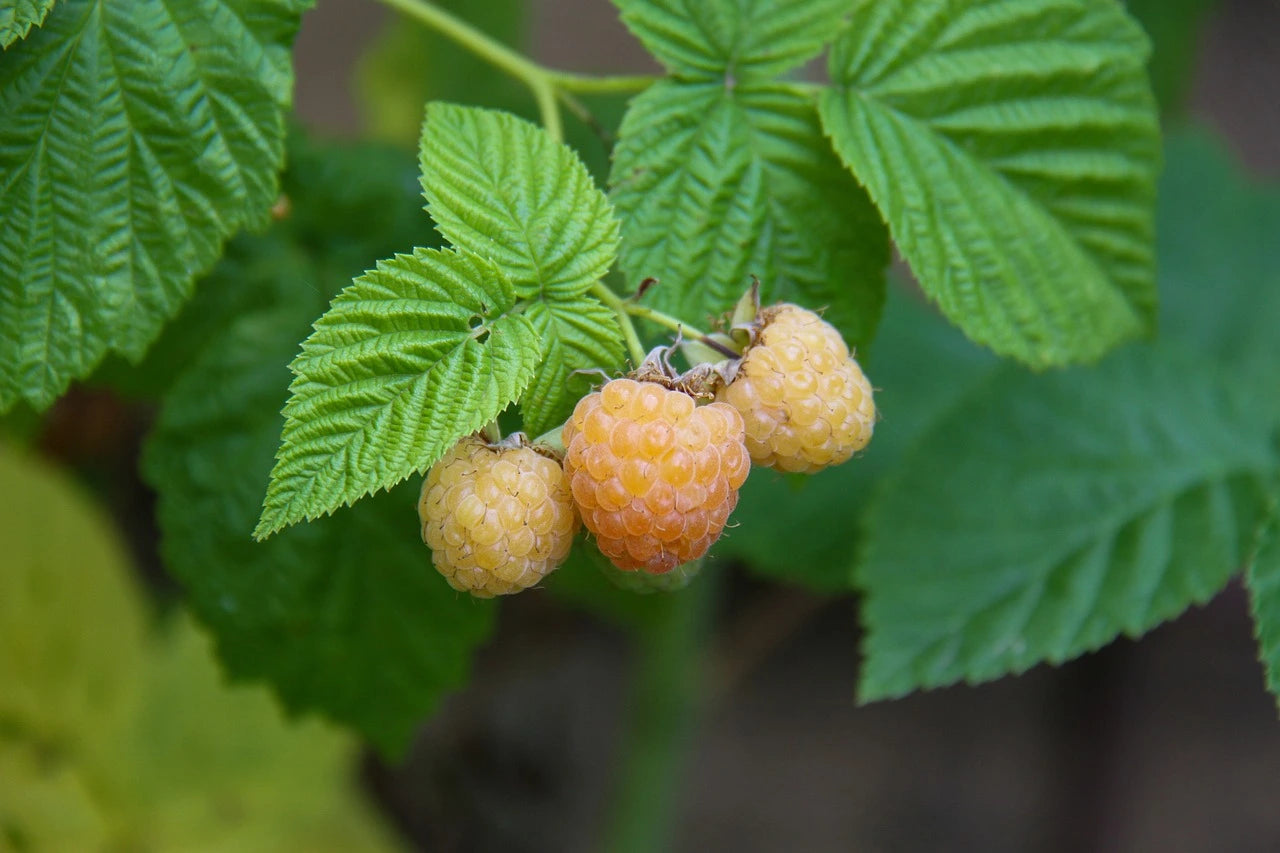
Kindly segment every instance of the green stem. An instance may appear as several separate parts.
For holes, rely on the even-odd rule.
[[[557,141],[563,141],[563,129],[557,97],[557,92],[573,92],[586,94],[625,93],[640,91],[652,84],[656,78],[642,75],[599,77],[556,71],[543,67],[492,38],[477,28],[426,0],[380,0],[385,4],[415,19],[524,83],[531,91],[538,106],[545,130]]]
[[[658,608],[651,618],[637,624],[635,631],[639,660],[628,705],[631,715],[621,776],[612,798],[613,806],[602,849],[615,853],[646,853],[670,849],[670,838],[678,815],[676,807],[682,800],[679,782],[704,703],[701,652],[708,628],[715,585],[714,573],[705,573],[684,591],[659,595]]]
[[[682,334],[687,338],[701,340],[707,337],[706,333],[692,326],[680,318],[669,315],[652,308],[633,302],[626,302],[623,309],[632,316],[648,320],[654,323]]]
[[[621,326],[628,349],[635,366],[639,366],[647,354],[639,338],[634,325],[628,313],[628,303],[621,298],[611,290],[601,281],[596,281],[590,291],[615,313]]]

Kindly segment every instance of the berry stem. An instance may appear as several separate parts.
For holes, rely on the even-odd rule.
[[[631,712],[621,776],[613,793],[613,806],[602,849],[623,853],[642,853],[670,849],[670,839],[682,797],[680,779],[704,703],[703,654],[714,598],[716,571],[705,571],[687,590],[661,595],[650,618],[636,622],[634,636],[639,657],[627,706]]]
[[[591,292],[615,313],[623,333],[630,356],[634,366],[639,366],[644,360],[646,351],[640,340],[628,311],[628,303],[616,294],[606,285],[601,281],[596,281],[591,288]]]
[[[598,94],[640,92],[659,78],[646,75],[628,75],[597,77],[549,69],[502,44],[458,17],[425,0],[380,0],[385,4],[420,22],[524,83],[530,90],[538,105],[543,125],[549,134],[558,141],[563,141],[563,127],[557,97],[559,93]]]

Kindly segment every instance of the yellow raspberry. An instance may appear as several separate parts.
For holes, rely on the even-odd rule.
[[[811,473],[846,461],[870,442],[876,417],[871,385],[837,331],[815,313],[798,306],[784,303],[761,311],[763,325],[755,344],[747,349],[733,381],[719,390],[716,399],[728,403],[742,415],[746,430],[746,444],[754,463],[782,471]]]
[[[717,403],[698,407],[689,395],[651,383],[619,378],[581,399],[564,428],[565,468],[582,521],[595,537],[599,548],[617,568],[661,574],[703,556],[721,534],[750,468],[742,419],[732,407]]]
[[[463,439],[432,467],[423,485],[418,507],[423,539],[431,549],[434,565],[453,588],[483,598],[517,592],[534,585],[565,561],[580,523],[571,500],[569,482],[559,464],[526,446],[492,446],[475,436]]]

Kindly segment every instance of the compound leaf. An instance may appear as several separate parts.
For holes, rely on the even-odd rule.
[[[415,485],[406,485],[360,503],[344,514],[291,528],[261,543],[250,538],[280,430],[280,409],[286,397],[287,361],[308,325],[309,307],[305,302],[252,313],[237,321],[193,363],[168,395],[144,458],[144,472],[159,494],[158,513],[166,565],[186,586],[193,609],[215,632],[221,657],[234,678],[268,680],[292,712],[315,710],[357,728],[386,753],[402,750],[416,725],[446,692],[465,682],[472,650],[489,632],[493,610],[460,598],[433,573],[413,510]]]
[[[427,104],[420,149],[422,185],[427,207],[441,234],[457,247],[493,261],[512,280],[521,298],[569,299],[580,295],[606,273],[616,257],[619,225],[610,204],[573,150],[555,141],[543,129],[507,113],[442,103]]]
[[[1000,372],[933,427],[888,483],[868,514],[866,551],[857,578],[864,591],[865,659],[860,689],[865,700],[896,696],[915,688],[990,679],[1046,661],[1060,662],[1125,634],[1137,635],[1213,595],[1242,564],[1263,503],[1259,478],[1278,464],[1267,407],[1229,372],[1183,351],[1163,346],[1127,349],[1098,367],[1038,377],[1011,368]]]
[[[0,7],[0,48],[7,48],[14,42],[24,38],[32,28],[40,26],[56,0],[11,0]]]
[[[1144,34],[1114,0],[1065,3],[1053,0],[885,0],[861,3],[831,53],[830,72],[835,85],[820,98],[821,118],[841,158],[868,190],[888,222],[895,241],[930,296],[973,340],[1038,367],[1096,358],[1120,341],[1151,329],[1156,307],[1153,259],[1153,205],[1160,139],[1155,106],[1143,67],[1149,49]]]
[[[521,399],[523,427],[532,437],[547,431],[567,418],[577,401],[589,391],[592,378],[574,372],[596,369],[610,370],[621,365],[624,357],[621,332],[615,313],[594,298],[584,296],[573,300],[533,303],[526,313],[544,347],[545,356],[533,380]]]
[[[226,237],[243,226],[262,222],[276,195],[292,82],[289,49],[304,3],[261,0],[203,0],[173,5],[158,1],[64,0],[50,13],[43,26],[6,50],[0,63],[0,275],[0,408],[22,397],[38,408],[47,407],[72,379],[87,375],[109,350],[136,360],[190,293],[193,279],[212,265]]]
[[[680,0],[615,0],[624,23],[673,74],[680,77],[741,79],[774,77],[816,55],[839,28],[850,4],[847,0]]]
[[[829,318],[855,346],[869,341],[883,303],[884,270],[889,258],[887,233],[864,190],[842,169],[824,139],[811,101],[784,84],[729,88],[722,85],[663,82],[634,99],[621,128],[611,179],[613,197],[625,219],[621,266],[633,284],[651,276],[660,280],[647,297],[655,307],[697,323],[728,310],[756,275],[761,279],[767,299],[798,298],[814,307],[827,306]]]
[[[515,311],[516,296],[511,284],[495,265],[468,253],[419,248],[413,255],[399,255],[360,277],[336,297],[290,367],[294,373],[280,448],[255,536],[261,539],[296,521],[318,517],[426,469],[462,436],[480,428],[518,398],[531,380],[544,348],[528,318]]]

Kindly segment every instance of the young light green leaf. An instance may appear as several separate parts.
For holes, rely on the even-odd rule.
[[[615,314],[596,299],[585,296],[573,300],[533,303],[525,313],[544,346],[544,358],[532,382],[521,398],[523,429],[533,437],[549,430],[566,419],[579,399],[587,393],[593,381],[590,377],[574,372],[596,369],[611,370],[620,366],[624,358],[622,334]]]
[[[1162,346],[1127,349],[1098,367],[1037,377],[1014,369],[1003,370],[927,433],[880,495],[867,520],[868,541],[857,579],[864,592],[864,624],[868,631],[860,692],[865,700],[892,697],[916,688],[995,678],[1046,661],[1057,663],[1100,646],[1120,634],[1137,635],[1216,593],[1242,563],[1261,508],[1260,478],[1279,464],[1267,407],[1231,374],[1197,356]]]
[[[756,0],[614,0],[626,25],[675,76],[689,78],[759,79],[776,76],[815,56],[839,29],[850,5],[849,0],[775,0],[761,3]]]
[[[1277,505],[1280,494],[1273,494],[1269,514],[1258,527],[1249,564],[1246,571],[1245,581],[1248,588],[1259,657],[1263,665],[1267,687],[1280,703],[1280,509]]]
[[[506,113],[442,103],[427,104],[420,149],[422,185],[428,209],[442,235],[455,246],[491,260],[512,280],[521,298],[569,299],[580,295],[607,272],[616,257],[619,226],[611,206],[573,150],[555,141],[542,128]]]
[[[39,409],[48,406],[73,378],[86,376],[109,350],[136,360],[189,294],[194,277],[212,265],[226,237],[242,226],[263,221],[276,195],[276,173],[283,159],[284,117],[292,89],[289,49],[304,1],[208,0],[173,5],[154,0],[118,4],[101,0],[62,0],[39,29],[7,49],[0,64],[0,264],[0,409],[23,397]]]
[[[288,529],[261,543],[250,538],[278,439],[290,356],[308,325],[312,309],[304,300],[248,314],[233,325],[192,364],[167,397],[144,457],[144,473],[159,493],[158,516],[166,565],[187,589],[192,607],[215,632],[221,657],[235,679],[267,679],[293,713],[316,710],[356,728],[388,754],[403,750],[416,726],[446,692],[465,682],[472,650],[489,632],[494,610],[459,598],[432,570],[413,510],[416,482],[363,501],[344,514]],[[297,287],[307,289],[300,272]]]
[[[10,0],[0,6],[0,49],[7,48],[14,42],[24,38],[32,28],[40,26],[56,0]]]
[[[380,263],[338,295],[290,367],[295,374],[279,451],[255,536],[262,539],[297,521],[313,519],[425,470],[462,436],[479,429],[517,399],[532,379],[544,348],[528,318],[515,311],[516,296],[511,284],[494,264],[468,253],[423,249]]]
[[[820,98],[821,118],[841,158],[868,189],[922,285],[952,321],[978,342],[1037,366],[1095,359],[1121,340],[1150,330],[1156,307],[1153,262],[1153,201],[1160,146],[1157,115],[1143,66],[1148,52],[1145,36],[1115,0],[1086,0],[1070,4],[1047,0],[884,0],[857,5],[851,25],[833,47],[830,71],[835,85]]]
[[[738,86],[666,82],[658,84],[634,100],[621,128],[611,180],[613,197],[626,221],[620,265],[633,283],[652,276],[661,282],[646,297],[655,307],[697,323],[730,309],[754,276],[760,277],[767,300],[793,298],[828,309],[828,317],[854,346],[865,345],[874,330],[883,301],[884,270],[889,258],[887,233],[867,195],[840,166],[822,135],[811,101],[785,85]]]

